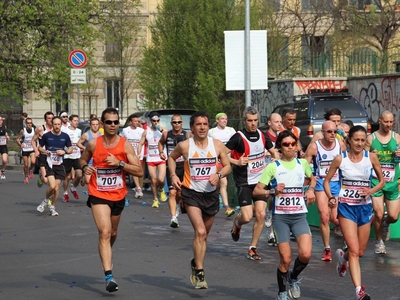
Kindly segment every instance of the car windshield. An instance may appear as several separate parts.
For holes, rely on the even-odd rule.
[[[334,108],[339,108],[342,112],[342,118],[344,119],[348,118],[367,117],[366,113],[362,110],[360,110],[360,106],[358,102],[355,98],[344,99],[342,98],[337,98],[339,99],[319,100],[313,102],[314,108],[314,113],[313,118],[316,119],[324,118],[323,117],[327,110]]]

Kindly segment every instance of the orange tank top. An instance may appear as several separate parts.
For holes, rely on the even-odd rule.
[[[113,154],[118,159],[127,162],[127,156],[124,149],[125,138],[121,137],[117,145],[113,148],[105,148],[103,144],[103,136],[101,136],[96,139],[96,144],[93,156],[93,166],[97,168],[97,172],[91,175],[88,187],[88,195],[110,201],[119,201],[124,199],[127,193],[125,171],[118,167],[109,167],[105,160],[109,153]]]

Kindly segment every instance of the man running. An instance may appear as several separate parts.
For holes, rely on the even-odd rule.
[[[378,120],[379,124],[379,129],[367,137],[367,142],[366,149],[376,154],[380,163],[385,183],[384,188],[373,194],[372,199],[374,214],[373,224],[376,238],[375,249],[375,254],[386,254],[386,248],[384,242],[390,239],[389,225],[397,222],[400,210],[400,202],[398,186],[398,181],[400,174],[399,162],[394,159],[400,156],[400,150],[398,149],[400,144],[400,135],[392,130],[394,122],[394,116],[390,111],[386,110],[381,113]],[[379,183],[375,173],[372,182],[372,188]],[[384,218],[384,205],[386,205],[387,216]]]
[[[323,244],[324,244],[324,251],[321,260],[326,261],[332,261],[332,251],[330,245],[330,231],[329,222],[331,221],[335,226],[339,226],[337,215],[337,205],[331,206],[328,205],[328,199],[323,187],[323,183],[328,172],[333,159],[337,156],[346,151],[346,147],[344,143],[336,139],[337,129],[337,125],[331,121],[325,121],[322,125],[321,133],[323,137],[309,145],[305,154],[305,158],[309,163],[313,163],[314,169],[314,174],[317,179],[317,183],[315,187],[315,193],[317,205],[320,217],[320,225],[319,227]],[[337,172],[330,181],[330,187],[332,195],[337,198],[339,196],[340,188],[339,174]]]
[[[83,172],[90,178],[88,186],[88,190],[89,196],[86,204],[91,208],[93,217],[98,230],[99,236],[98,247],[102,265],[105,274],[106,288],[107,292],[114,292],[118,290],[118,285],[113,277],[112,270],[112,247],[116,240],[118,227],[122,211],[125,206],[125,197],[127,193],[126,180],[126,172],[134,176],[142,176],[143,174],[138,157],[136,155],[131,145],[125,138],[118,136],[119,120],[118,110],[114,108],[107,108],[102,113],[101,120],[104,125],[104,135],[89,141],[80,159],[80,165]],[[93,158],[93,165],[88,167],[88,163]]]
[[[32,139],[36,131],[33,128],[33,122],[31,118],[25,118],[24,122],[26,126],[22,129],[17,137],[16,143],[20,146],[22,151],[22,155],[24,166],[24,183],[29,185],[29,179],[33,179],[33,170],[35,166],[36,160],[35,153],[32,144]]]
[[[167,200],[166,194],[163,188],[165,180],[166,172],[166,161],[161,158],[158,147],[158,143],[162,136],[163,131],[167,129],[160,126],[160,114],[155,111],[150,113],[149,117],[151,121],[151,126],[144,130],[141,139],[139,143],[138,151],[141,152],[143,146],[146,140],[147,142],[147,154],[146,161],[151,181],[151,186],[153,197],[153,201],[152,208],[159,208],[159,200],[163,202]]]
[[[280,130],[281,132],[285,130],[288,130],[292,132],[297,138],[298,139],[297,152],[298,157],[304,157],[304,153],[302,149],[302,144],[301,146],[300,139],[301,129],[295,125],[297,117],[297,112],[292,108],[284,108],[282,112],[282,126]]]
[[[144,129],[140,127],[139,116],[135,114],[129,116],[130,125],[122,130],[121,136],[127,139],[131,144],[134,149],[137,156],[139,157],[141,165],[143,164],[143,148],[141,152],[142,153],[138,153],[138,148],[140,140],[144,131]],[[142,177],[133,176],[133,181],[135,185],[135,198],[143,198],[142,185]]]
[[[209,130],[208,135],[213,138],[219,140],[225,144],[229,141],[229,140],[237,131],[232,127],[227,126],[228,119],[226,113],[218,113],[215,117],[217,126]],[[228,200],[227,188],[228,182],[227,178],[222,178],[219,183],[219,192],[225,209],[225,213],[228,217],[232,216],[236,211],[229,207]]]
[[[48,111],[44,114],[44,118],[45,122],[42,126],[38,126],[35,130],[35,134],[33,138],[32,139],[32,146],[35,152],[35,156],[36,156],[39,162],[39,165],[40,169],[37,184],[38,187],[41,188],[43,184],[48,182],[46,175],[46,163],[47,155],[39,152],[38,147],[38,143],[44,134],[51,131],[52,129],[52,120],[54,116],[53,112],[49,111]]]
[[[77,128],[79,123],[79,116],[74,114],[69,117],[69,125],[67,129],[63,129],[65,133],[68,134],[71,140],[73,150],[72,154],[64,155],[64,167],[65,165],[66,178],[63,183],[64,192],[63,197],[64,202],[69,202],[68,187],[71,178],[74,178],[71,189],[70,190],[73,195],[75,199],[80,199],[76,189],[82,177],[82,170],[80,169],[79,160],[81,153],[80,149],[77,144],[81,137],[81,129]]]
[[[193,243],[193,250],[194,258],[191,259],[191,274],[190,278],[191,282],[196,289],[206,289],[208,288],[203,267],[207,244],[207,238],[213,224],[214,219],[219,210],[219,203],[217,187],[219,180],[229,174],[231,169],[228,157],[223,143],[208,136],[209,124],[209,118],[207,114],[203,112],[195,112],[190,119],[190,126],[193,136],[177,145],[168,158],[168,165],[172,184],[177,190],[181,190],[183,201],[190,221],[193,227],[195,235]],[[182,155],[184,159],[184,178],[183,183],[176,174],[176,162]],[[218,158],[223,166],[219,172],[217,169],[217,164]]]
[[[63,163],[63,158],[65,154],[72,154],[72,145],[69,135],[61,131],[61,119],[55,116],[52,120],[53,127],[51,131],[44,134],[40,140],[40,145],[38,149],[42,154],[46,155],[46,175],[48,182],[48,188],[46,191],[46,197],[37,208],[38,212],[43,212],[46,206],[48,206],[50,216],[58,216],[59,214],[55,209],[58,198],[61,181],[65,179],[66,175]]]
[[[238,191],[238,197],[240,208],[240,212],[234,219],[231,234],[232,238],[235,242],[239,240],[242,226],[250,222],[255,214],[255,220],[253,226],[251,243],[246,257],[251,260],[260,260],[261,258],[257,250],[257,244],[264,228],[264,223],[266,212],[266,197],[253,197],[253,191],[262,173],[265,166],[265,149],[270,153],[275,160],[280,157],[266,134],[257,129],[259,118],[258,110],[254,107],[250,106],[243,111],[243,121],[246,127],[233,135],[226,145],[227,153],[231,153],[230,161],[233,166],[233,175]]]
[[[4,120],[2,116],[0,116],[0,153],[2,156],[2,162],[1,173],[0,177],[2,181],[6,179],[5,171],[8,161],[8,153],[7,142],[10,138],[7,132],[7,127],[3,124]]]
[[[165,160],[169,157],[170,153],[174,150],[177,144],[185,140],[189,137],[189,133],[188,133],[182,129],[183,123],[182,117],[177,114],[172,116],[171,121],[172,130],[168,131],[164,131],[162,136],[159,142],[158,147],[161,159]],[[167,168],[167,182],[169,189],[169,199],[168,203],[171,216],[170,227],[175,228],[179,228],[178,216],[179,212],[179,204],[181,200],[181,190],[176,190],[172,183],[169,168]],[[175,173],[179,178],[181,182],[183,181],[184,169],[184,159],[181,155],[176,161],[176,168]],[[164,153],[164,148],[165,144],[167,154]]]

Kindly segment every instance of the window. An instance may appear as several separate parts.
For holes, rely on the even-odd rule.
[[[106,40],[105,47],[105,62],[116,62],[121,60],[121,54],[122,56],[121,50],[121,46],[119,41],[116,41],[111,38],[108,40]]]
[[[358,9],[363,10],[364,10],[366,5],[370,5],[372,4],[372,0],[349,0],[349,4],[353,6],[356,6]]]
[[[329,45],[329,38],[326,36],[314,36],[302,35],[302,45],[303,67],[304,69],[308,69],[313,68],[313,69],[332,68],[332,57],[328,57],[326,53]]]
[[[122,83],[121,80],[108,80],[106,83],[106,101],[107,107],[113,107],[118,109],[119,110],[121,106]]]

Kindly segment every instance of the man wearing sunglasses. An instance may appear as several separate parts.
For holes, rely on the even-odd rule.
[[[69,125],[70,126],[68,113],[64,111],[61,111],[59,115],[59,116],[61,119],[62,124],[61,131],[64,132],[68,129]]]
[[[164,203],[167,199],[166,194],[163,188],[164,187],[166,172],[166,161],[161,158],[158,146],[158,144],[162,136],[162,133],[167,130],[160,125],[160,115],[157,111],[152,111],[149,116],[151,123],[151,127],[148,127],[143,133],[139,145],[138,150],[140,154],[145,141],[147,141],[147,152],[146,161],[151,181],[151,186],[153,197],[153,201],[152,208],[159,208],[159,199]],[[159,197],[157,196],[159,191]]]
[[[336,128],[335,128],[336,130],[339,126],[342,120],[342,112],[337,108],[332,108],[334,109],[327,110],[324,115],[324,119],[327,121],[331,121],[335,124]],[[313,143],[318,140],[323,138],[323,134],[321,130],[320,132],[315,133],[313,137],[310,142],[310,144]],[[339,134],[339,130],[336,134],[336,138],[339,140],[343,140],[341,135]]]
[[[229,140],[237,131],[232,127],[227,126],[228,119],[226,113],[219,113],[215,116],[216,120],[217,126],[209,130],[208,135],[213,138],[217,139],[226,144]],[[228,183],[227,178],[222,178],[219,183],[219,192],[222,199],[222,202],[225,208],[225,213],[228,217],[232,216],[236,211],[229,207],[228,200],[227,187]]]
[[[118,290],[118,285],[113,277],[112,270],[112,247],[116,240],[118,227],[122,212],[125,206],[125,197],[128,192],[126,185],[126,173],[136,176],[143,176],[143,170],[132,146],[125,138],[118,135],[119,123],[119,112],[114,108],[107,108],[102,113],[101,120],[104,125],[104,135],[89,141],[80,159],[80,166],[85,175],[90,177],[88,185],[88,196],[87,204],[92,210],[93,217],[99,233],[99,238],[98,247],[106,282],[106,290],[109,292],[114,292]],[[88,166],[89,162],[93,157],[93,166]]]
[[[163,131],[163,134],[159,142],[158,146],[161,160],[167,160],[170,154],[175,148],[177,144],[189,138],[190,134],[182,129],[183,125],[182,117],[178,114],[174,114],[171,119],[172,130],[168,131]],[[181,200],[181,195],[180,190],[176,190],[172,183],[170,175],[169,168],[167,168],[167,182],[169,190],[169,199],[168,203],[170,211],[171,216],[170,227],[175,228],[179,228],[178,216],[179,212],[179,204]],[[183,180],[184,171],[183,167],[184,163],[183,155],[176,160],[176,169],[175,173],[179,178],[182,183]],[[164,153],[164,146],[166,146],[166,150],[167,154]]]
[[[35,154],[32,145],[32,139],[36,131],[33,128],[33,123],[32,119],[27,117],[25,120],[26,127],[22,129],[17,137],[17,143],[21,148],[22,152],[22,156],[24,164],[24,177],[25,175],[24,183],[29,185],[29,179],[33,179],[33,170],[35,166],[36,160]],[[30,165],[28,164],[30,160]]]
[[[344,143],[336,138],[337,130],[337,125],[331,121],[325,121],[322,125],[322,131],[321,129],[322,138],[310,144],[307,149],[305,154],[305,158],[308,162],[313,164],[314,170],[314,174],[317,179],[317,183],[315,189],[316,202],[320,218],[320,224],[319,228],[324,246],[324,250],[321,259],[323,261],[332,261],[332,251],[330,245],[330,229],[329,225],[331,221],[336,226],[340,226],[337,217],[337,204],[330,206],[328,200],[328,198],[323,188],[323,184],[332,162],[335,157],[346,151],[346,147]],[[330,187],[333,197],[339,197],[340,185],[339,175],[337,171],[330,181]]]
[[[253,197],[253,191],[256,186],[265,166],[265,149],[269,152],[274,159],[278,159],[279,155],[266,133],[258,130],[259,115],[258,111],[255,107],[249,106],[243,111],[243,119],[245,128],[235,133],[226,144],[227,153],[231,153],[230,161],[233,166],[233,175],[238,191],[238,197],[240,208],[240,212],[234,219],[231,234],[232,238],[235,242],[239,240],[242,225],[249,223],[253,218],[255,212],[255,221],[253,227],[251,243],[248,251],[247,258],[251,260],[260,260],[261,258],[257,250],[257,244],[264,228],[264,223],[266,212],[266,197]]]

